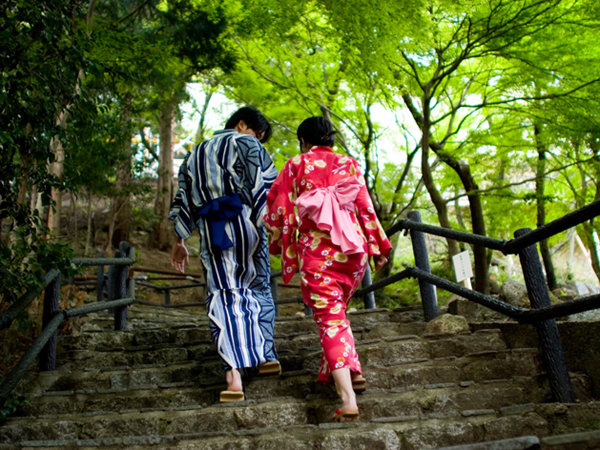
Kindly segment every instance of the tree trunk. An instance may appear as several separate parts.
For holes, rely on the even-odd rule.
[[[48,225],[49,232],[56,236],[60,236],[60,221],[62,210],[62,190],[52,186],[51,191],[51,197],[53,204],[49,210]],[[63,178],[64,172],[64,163],[65,155],[63,145],[59,138],[55,136],[52,138],[51,143],[52,152],[55,159],[50,168],[51,173],[59,180]]]
[[[24,153],[21,156],[23,163],[24,170],[22,174],[17,195],[17,204],[23,206],[27,204],[27,199],[30,192],[30,187],[32,186],[31,181],[29,178],[30,170],[30,159],[28,154]]]
[[[598,253],[598,247],[594,234],[597,238],[598,228],[596,218],[582,224],[583,232],[583,240],[585,244],[590,252],[592,267],[597,278],[600,282],[600,256]],[[588,142],[589,147],[593,152],[595,156],[592,165],[592,169],[593,173],[591,177],[595,188],[593,201],[597,201],[600,200],[600,160],[599,162],[600,148],[596,136],[591,136]],[[583,196],[576,206],[579,208],[585,206],[585,196]]]
[[[413,192],[412,200],[410,200],[400,208],[399,205],[400,203],[397,198],[401,192],[408,177],[413,161],[421,146],[419,146],[411,151],[407,151],[407,158],[405,166],[394,190],[394,198],[391,202],[387,213],[387,217],[394,221],[401,215],[403,211],[409,209],[415,201],[424,184],[418,183]]]
[[[215,81],[210,81],[204,85],[206,86],[204,93],[205,95],[202,108],[200,112],[200,117],[197,129],[195,135],[195,142],[199,143],[203,141],[207,138],[206,121],[206,114],[211,100],[213,95],[218,91],[219,83]]]
[[[87,220],[86,235],[84,251],[84,256],[88,255],[91,244],[92,230],[92,194],[88,189],[87,196]]]
[[[126,193],[125,195],[118,195],[113,201],[112,207],[113,211],[112,231],[111,233],[110,244],[114,249],[118,248],[121,241],[130,241],[131,223],[132,219],[131,214],[131,206],[129,197]],[[122,167],[119,171],[119,175],[117,175],[125,181],[120,184],[120,190],[127,191],[128,182],[131,176],[130,171],[130,166],[128,163],[126,167]]]
[[[154,207],[154,211],[158,219],[153,228],[153,232],[149,239],[150,246],[162,250],[168,250],[172,243],[172,238],[173,234],[168,215],[173,195],[173,150],[172,146],[175,104],[175,100],[171,99],[165,105],[162,111],[160,119],[160,149],[156,199]]]
[[[478,190],[478,186],[473,178],[469,165],[444,152],[439,148],[433,148],[440,159],[455,171],[459,177],[467,194],[471,216],[471,220],[472,232],[479,235],[486,236],[486,230],[484,218],[483,208]],[[475,285],[475,290],[484,293],[489,293],[489,283],[488,272],[489,260],[486,247],[479,245],[473,245]]]
[[[61,231],[60,226],[60,221],[62,210],[62,190],[52,186],[51,191],[51,196],[54,206],[49,209],[48,224],[49,233],[59,236]],[[65,151],[62,142],[58,136],[53,136],[50,143],[52,153],[54,154],[54,161],[50,167],[51,173],[60,180],[64,175],[64,169]],[[66,127],[68,118],[70,105],[60,110],[57,117],[56,124],[63,129]],[[88,27],[91,25],[92,17],[95,6],[97,0],[89,0],[86,18],[86,23]],[[78,73],[74,88],[74,91],[79,95],[84,74],[84,72],[81,68]]]
[[[77,198],[74,193],[70,193],[69,198],[70,196],[70,213],[69,211],[70,221],[68,226],[71,230],[69,233],[70,239],[73,239],[76,243],[78,240],[78,232],[79,224],[77,214],[78,210],[77,205]]]
[[[486,230],[482,205],[480,195],[477,193],[478,187],[473,178],[468,164],[459,162],[459,175],[467,193],[471,215],[472,231],[475,234],[486,236]],[[473,245],[475,272],[475,290],[485,294],[489,293],[489,285],[488,270],[489,264],[486,246],[478,245]]]
[[[448,212],[446,202],[437,189],[433,180],[429,163],[430,135],[430,99],[428,93],[428,89],[424,87],[423,106],[423,115],[421,127],[422,134],[421,145],[422,156],[421,161],[421,166],[423,182],[437,211],[439,221],[441,226],[447,228],[451,228],[448,216]],[[446,239],[450,258],[459,252],[459,249],[456,241],[451,239]]]
[[[112,202],[109,229],[109,234],[105,250],[107,253],[111,246],[118,249],[120,241],[130,241],[131,223],[131,211],[130,194],[132,181],[131,174],[131,151],[130,134],[124,131],[121,143],[123,155],[125,155],[118,169],[116,185],[117,193]],[[123,100],[121,118],[123,125],[123,130],[128,130],[131,119],[131,95],[127,94]]]
[[[583,241],[590,252],[591,264],[594,272],[598,280],[600,281],[600,258],[598,254],[598,249],[594,237],[594,228],[588,221],[582,224],[583,233],[581,233]]]
[[[398,244],[402,233],[398,232],[392,236],[389,236],[390,243],[392,244],[392,249],[389,260],[390,262],[387,264],[379,271],[374,273],[373,280],[375,281],[379,280],[384,279],[392,275],[394,267],[394,262],[395,256],[399,248]]]
[[[540,227],[546,223],[544,198],[545,182],[546,154],[546,146],[541,135],[540,125],[536,123],[534,126],[534,135],[536,147],[538,154],[538,159],[536,169],[536,184],[535,188],[536,194],[537,220],[537,227]],[[549,289],[552,290],[556,288],[557,283],[553,264],[547,239],[540,241],[539,245],[544,267],[546,274],[546,281]]]

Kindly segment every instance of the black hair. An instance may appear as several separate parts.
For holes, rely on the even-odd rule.
[[[272,129],[270,124],[266,118],[258,109],[251,106],[244,106],[236,111],[228,120],[225,125],[226,130],[235,128],[238,123],[243,120],[247,126],[255,132],[257,136],[262,134],[261,138],[259,139],[262,144],[268,141],[272,135]]]
[[[335,141],[334,136],[335,132],[331,123],[323,117],[314,116],[306,119],[301,123],[297,130],[297,134],[298,140],[303,139],[307,143],[313,145],[327,146],[329,147],[333,146]]]

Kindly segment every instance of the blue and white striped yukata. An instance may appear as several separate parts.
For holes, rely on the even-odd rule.
[[[185,240],[195,228],[199,230],[201,246],[200,256],[203,264],[208,292],[206,304],[213,340],[224,363],[225,370],[255,367],[264,362],[277,360],[273,340],[275,309],[270,287],[270,266],[266,232],[263,222],[267,193],[278,173],[268,153],[255,137],[232,130],[216,132],[213,138],[198,145],[187,155],[179,171],[178,181],[179,187],[172,204],[169,219],[174,221],[176,234]]]

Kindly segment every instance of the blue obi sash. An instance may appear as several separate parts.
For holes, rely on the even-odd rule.
[[[218,249],[222,251],[234,246],[232,242],[227,235],[225,229],[225,222],[232,219],[241,213],[243,206],[241,199],[237,193],[233,193],[232,195],[219,197],[210,201],[205,204],[197,211],[197,215],[202,217],[207,221],[209,228],[209,241],[214,251]]]

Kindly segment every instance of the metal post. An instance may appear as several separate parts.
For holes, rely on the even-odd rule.
[[[270,277],[270,286],[272,297],[274,303],[275,309],[275,315],[278,316],[280,315],[280,311],[279,306],[277,302],[278,298],[278,282],[277,277]]]
[[[364,304],[366,309],[375,309],[376,307],[375,297],[374,290],[370,292],[366,293],[363,297]],[[372,284],[371,270],[369,264],[367,263],[361,285],[364,289]]]
[[[412,244],[416,267],[431,274],[431,272],[424,233],[416,230],[410,230],[410,235]],[[437,299],[435,286],[423,280],[419,279],[419,284],[425,321],[429,321],[437,317],[438,313],[437,304]],[[421,217],[419,211],[412,211],[408,213],[408,219],[417,222],[421,223]]]
[[[46,327],[59,311],[60,281],[60,274],[58,274],[48,285],[45,290],[44,298],[42,330]],[[39,371],[48,371],[55,370],[56,366],[56,356],[57,332],[54,331],[41,352],[39,359]]]
[[[535,324],[538,336],[542,360],[549,379],[550,387],[555,401],[565,403],[575,402],[575,397],[563,352],[557,325],[555,319],[547,319]],[[532,245],[520,250],[519,256],[532,309],[547,307],[551,305],[546,283],[536,245]],[[530,228],[521,228],[514,233],[515,239],[530,232]]]

